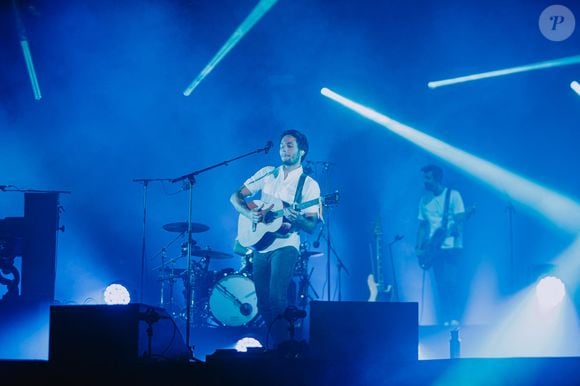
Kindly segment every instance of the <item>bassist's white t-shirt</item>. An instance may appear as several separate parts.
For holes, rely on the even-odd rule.
[[[419,204],[419,210],[418,219],[422,221],[428,221],[430,228],[429,233],[429,237],[433,237],[434,231],[441,227],[442,223],[446,193],[448,188],[446,188],[437,197],[430,191],[422,197]],[[449,201],[448,218],[448,229],[453,229],[454,225],[454,215],[465,212],[464,205],[461,195],[457,190],[451,190]],[[458,238],[453,237],[453,235],[448,235],[445,239],[441,247],[442,249],[453,248],[462,248],[462,240]]]

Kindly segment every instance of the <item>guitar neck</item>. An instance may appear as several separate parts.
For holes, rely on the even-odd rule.
[[[310,200],[303,203],[297,204],[294,205],[294,208],[299,211],[300,210],[304,209],[319,203],[322,200],[319,198],[315,198],[317,199]],[[269,212],[271,213],[268,215],[272,217],[270,218],[275,218],[282,217],[284,213],[284,209],[280,209]],[[284,207],[293,206],[286,203],[284,203]]]
[[[321,197],[314,199],[304,202],[305,203],[296,204],[295,207],[297,210],[301,210],[317,204],[321,202]]]
[[[383,259],[383,255],[382,234],[379,233],[375,235],[376,258],[377,280],[380,289],[384,288],[385,283],[384,282]]]

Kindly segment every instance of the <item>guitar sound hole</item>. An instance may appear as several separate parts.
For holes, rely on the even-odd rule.
[[[267,223],[271,223],[275,218],[273,213],[272,212],[268,212],[264,217],[264,222]]]

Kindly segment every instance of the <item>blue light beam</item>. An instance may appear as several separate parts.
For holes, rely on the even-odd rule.
[[[490,162],[468,153],[433,137],[412,128],[338,94],[327,88],[323,88],[320,93],[388,129],[394,133],[487,183],[492,187],[529,207],[536,213],[548,219],[560,228],[573,234],[580,234],[580,205],[574,201],[504,169]]]
[[[183,96],[189,96],[194,90],[213,70],[217,65],[228,53],[271,8],[278,0],[261,0],[252,11],[234,32],[217,53],[199,74],[183,92]]]
[[[25,28],[21,18],[20,14],[16,0],[12,0],[12,7],[20,42],[21,47],[25,61],[33,92],[35,100],[40,100],[42,97],[39,85],[34,66]]]
[[[24,57],[27,69],[31,83],[35,100],[40,100],[42,97],[39,85],[34,66],[28,42],[27,40],[21,40],[20,42]]]
[[[452,85],[454,84],[501,76],[517,73],[543,69],[563,66],[576,64],[580,63],[580,55],[551,60],[530,64],[504,69],[481,73],[470,75],[435,81],[431,81],[427,84],[429,88],[434,89],[439,87]]]

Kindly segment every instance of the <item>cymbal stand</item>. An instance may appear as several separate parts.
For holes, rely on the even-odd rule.
[[[191,283],[192,261],[191,257],[192,245],[192,205],[193,201],[192,194],[193,189],[192,188],[195,181],[194,175],[188,176],[188,188],[189,192],[188,207],[188,219],[187,242],[187,266],[185,286],[186,290],[186,338],[187,346],[191,355],[193,356],[193,351],[190,345],[191,313],[191,306],[192,298]]]
[[[161,288],[160,306],[164,308],[165,303],[164,301],[165,278],[162,276]],[[162,247],[161,259],[162,275],[164,274],[165,274],[165,267],[166,249]],[[172,287],[173,289],[173,285],[171,282],[170,299],[170,305],[173,301],[173,292]]]
[[[315,299],[319,299],[319,296],[315,289],[311,283],[311,277],[315,268],[313,268],[308,273],[306,267],[305,270],[300,276],[298,286],[298,297],[299,299],[298,304],[300,308],[305,309],[309,301],[313,298],[309,295],[309,291],[312,291],[315,297]]]
[[[230,162],[261,152],[268,153],[272,146],[272,142],[268,141],[265,147],[253,151],[213,165],[187,174],[173,179],[170,181],[174,183],[187,180],[187,186],[189,191],[188,208],[188,219],[187,242],[187,255],[186,290],[186,333],[185,340],[189,351],[193,358],[193,351],[190,344],[191,326],[191,314],[192,288],[191,284],[192,262],[191,258],[192,246],[192,207],[193,201],[192,192],[192,188],[196,181],[195,177],[200,174],[220,166],[227,166]]]

